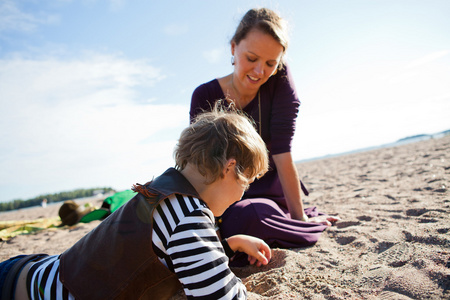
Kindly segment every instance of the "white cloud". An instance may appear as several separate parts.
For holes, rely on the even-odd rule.
[[[39,25],[44,24],[49,24],[56,23],[60,20],[58,16],[45,13],[34,14],[28,13],[20,9],[16,1],[9,0],[0,1],[0,32],[12,31],[27,32],[31,32],[35,30]]]
[[[33,186],[44,193],[79,187],[102,186],[112,186],[116,188],[129,188],[132,183],[147,180],[161,172],[163,168],[173,166],[172,151],[180,131],[188,124],[187,105],[158,104],[157,98],[149,104],[143,105],[138,92],[140,88],[156,84],[164,75],[145,61],[137,60],[132,61],[112,56],[98,55],[77,60],[65,61],[56,59],[34,60],[26,59],[0,60],[0,138],[0,180],[4,186],[12,187],[24,181]]]
[[[408,64],[406,68],[417,68],[437,60],[443,57],[444,57],[450,53],[450,50],[442,50],[444,51],[439,51],[428,54],[413,61]]]
[[[125,5],[126,1],[124,0],[109,0],[109,5],[111,10],[114,11],[118,11]]]
[[[398,139],[413,135],[426,133],[431,134],[450,128],[448,116],[450,112],[450,87],[448,83],[450,76],[450,58],[447,51],[442,51],[423,56],[410,64],[413,68],[406,68],[400,61],[396,63],[389,62],[385,63],[381,62],[357,66],[346,70],[342,70],[339,77],[330,77],[322,76],[322,80],[314,85],[306,85],[300,89],[302,104],[298,121],[296,134],[293,145],[294,156],[296,160],[337,153],[394,142]]]
[[[92,106],[109,105],[132,101],[135,94],[133,88],[139,86],[151,86],[165,77],[160,70],[151,66],[144,60],[130,61],[110,55],[93,55],[82,59],[76,59],[68,61],[64,61],[52,58],[39,60],[25,59],[18,57],[8,60],[0,60],[0,84],[2,88],[3,100],[13,97],[15,101],[10,105],[18,106],[33,99],[34,105],[38,101],[55,105],[71,105],[75,103],[85,102]]]
[[[448,65],[448,62],[443,62],[438,65],[433,64],[444,57],[449,56],[450,50],[444,50],[440,51],[433,52],[418,58],[408,63],[404,68],[397,70],[391,74],[388,74],[390,83],[395,84],[412,83],[418,79],[421,80],[429,81],[430,79],[434,81],[434,77],[440,73],[445,72],[445,67],[442,66]]]

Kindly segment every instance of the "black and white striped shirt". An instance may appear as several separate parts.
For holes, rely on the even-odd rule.
[[[159,256],[161,261],[170,269],[176,273],[183,286],[185,292],[188,298],[223,299],[246,299],[246,289],[240,280],[231,271],[228,266],[229,261],[214,229],[214,216],[205,203],[195,198],[176,194],[164,200],[156,209],[154,214],[153,243],[155,253]]]
[[[27,281],[27,287],[29,291],[30,299],[56,299],[73,300],[74,298],[62,284],[59,278],[59,255],[52,255],[54,256],[49,256],[33,264],[29,270]]]
[[[215,231],[214,224],[214,216],[205,203],[196,198],[176,194],[162,201],[160,205],[155,209],[152,234],[153,248],[163,264],[176,273],[183,287],[188,299],[246,299],[246,289],[240,280],[231,271],[228,266],[229,261]],[[32,300],[37,299],[75,299],[62,284],[59,279],[59,255],[47,257],[33,265],[30,270],[32,280],[27,283]]]

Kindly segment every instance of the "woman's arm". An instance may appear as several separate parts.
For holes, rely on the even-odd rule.
[[[273,159],[277,168],[278,174],[286,200],[287,206],[292,218],[297,220],[306,221],[309,219],[304,213],[304,209],[302,200],[301,195],[301,187],[298,173],[290,152],[284,153],[273,155]]]
[[[286,200],[287,205],[292,219],[331,226],[333,222],[340,220],[340,218],[336,216],[332,216],[324,215],[311,218],[308,218],[305,213],[301,196],[301,187],[298,173],[290,152],[274,155],[273,158],[278,171],[278,174]]]

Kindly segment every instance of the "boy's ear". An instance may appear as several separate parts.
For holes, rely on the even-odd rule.
[[[235,168],[237,163],[235,159],[234,158],[230,158],[227,162],[225,167],[224,170],[224,174],[225,174],[232,170],[234,171],[234,167]]]

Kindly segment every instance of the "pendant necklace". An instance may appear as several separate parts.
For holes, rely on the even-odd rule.
[[[258,129],[259,133],[259,134],[262,138],[262,133],[261,124],[262,120],[261,119],[261,107],[260,92],[260,88],[258,91],[258,103],[259,123]],[[234,79],[234,73],[232,73],[231,76],[231,85],[235,95],[239,95],[239,94],[234,84],[233,77]],[[233,99],[229,99],[234,102],[235,106],[236,105],[236,101],[233,100]]]

